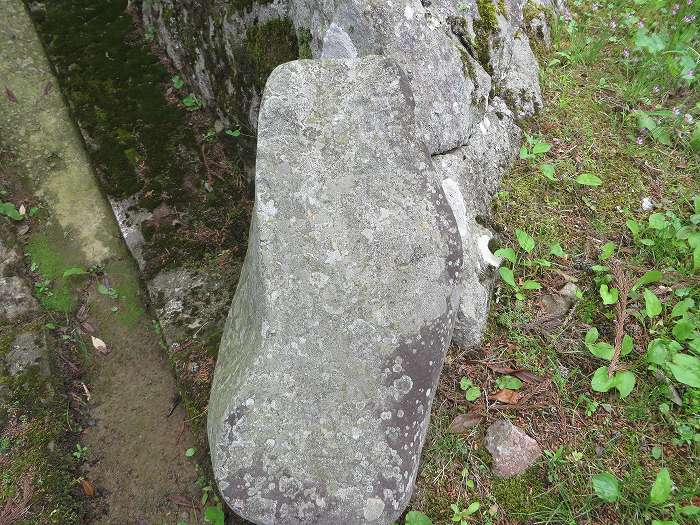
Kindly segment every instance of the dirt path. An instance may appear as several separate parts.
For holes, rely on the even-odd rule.
[[[95,335],[106,342],[110,351],[105,355],[93,352],[89,359],[93,366],[89,379],[91,424],[83,433],[82,444],[87,450],[83,476],[95,485],[98,495],[92,499],[94,524],[171,524],[189,519],[168,497],[173,496],[195,497],[197,472],[193,463],[183,454],[193,441],[186,424],[184,410],[178,405],[169,417],[176,391],[176,386],[150,317],[144,310],[136,269],[123,243],[109,207],[98,187],[79,135],[69,115],[34,29],[21,0],[0,0],[0,138],[0,142],[9,148],[14,170],[19,173],[28,192],[25,198],[40,197],[47,207],[41,210],[40,226],[28,234],[27,250],[43,276],[52,281],[53,295],[46,297],[46,303],[66,312],[74,311],[81,301],[74,291],[89,282],[83,277],[73,278],[78,286],[68,286],[62,276],[66,268],[101,265],[114,291],[111,296],[98,292],[93,283],[85,287],[86,315]]]

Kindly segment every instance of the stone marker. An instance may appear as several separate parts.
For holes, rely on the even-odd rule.
[[[542,453],[541,449],[536,441],[506,419],[493,423],[487,430],[485,441],[485,447],[491,453],[493,461],[492,470],[497,477],[508,478],[522,473],[535,463]]]
[[[392,59],[376,57],[358,59],[291,62],[275,69],[268,81],[260,111],[255,204],[247,256],[222,339],[208,411],[208,433],[215,477],[225,501],[241,516],[257,524],[391,524],[408,505],[428,424],[431,404],[450,337],[459,296],[461,245],[456,223],[424,145],[417,138],[411,90],[405,75]]]

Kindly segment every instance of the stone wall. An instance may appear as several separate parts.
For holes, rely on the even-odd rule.
[[[558,4],[530,4],[526,10],[524,0],[468,0],[462,3],[445,0],[403,0],[393,3],[358,0],[276,0],[267,3],[250,0],[187,2],[171,0],[144,0],[142,9],[144,23],[199,95],[219,116],[218,129],[237,124],[255,134],[260,101],[266,78],[276,65],[296,58],[353,58],[376,54],[395,59],[407,75],[415,101],[415,115],[418,132],[444,179],[453,180],[468,199],[464,203],[463,236],[466,260],[472,261],[465,273],[465,295],[453,341],[467,348],[478,345],[485,322],[496,261],[487,248],[493,233],[487,226],[491,199],[502,173],[510,166],[520,145],[520,130],[515,122],[532,116],[542,105],[536,60],[531,49],[523,11],[562,10]]]

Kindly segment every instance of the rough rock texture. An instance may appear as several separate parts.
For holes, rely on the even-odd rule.
[[[414,103],[407,77],[393,60],[375,56],[358,60],[295,61],[280,67],[269,77],[260,114],[255,209],[247,256],[223,337],[208,411],[208,433],[215,476],[226,502],[243,517],[259,524],[392,523],[408,505],[439,374],[450,338],[459,295],[461,249],[457,225],[424,146],[418,141],[412,108]]]
[[[15,276],[0,278],[0,321],[14,321],[26,314],[38,310],[38,304],[36,300],[32,295],[32,290],[20,277]]]
[[[228,308],[231,303],[232,295],[226,279],[214,280],[210,274],[183,268],[163,271],[147,282],[147,286],[150,298],[161,325],[166,342],[171,345],[188,337],[193,337],[204,329],[207,324],[215,326],[222,326]]]
[[[48,376],[50,372],[46,346],[43,335],[29,332],[25,332],[18,335],[13,342],[9,351],[5,358],[5,362],[10,375],[15,376],[27,371],[31,368],[36,367],[42,375]]]
[[[15,275],[17,267],[21,260],[17,252],[13,246],[9,244],[9,242],[1,238],[0,239],[0,277],[7,277]],[[1,223],[0,227],[5,227]]]
[[[143,19],[198,95],[218,113],[222,125],[235,121],[256,130],[260,97],[265,77],[274,64],[300,56],[307,58],[335,57],[350,58],[376,54],[394,58],[405,72],[414,97],[417,130],[444,177],[455,181],[461,194],[468,197],[464,204],[466,225],[462,232],[466,265],[463,300],[454,340],[465,348],[479,344],[483,332],[493,280],[492,266],[499,264],[486,247],[494,233],[487,227],[491,198],[503,172],[509,168],[522,138],[514,120],[531,117],[542,106],[537,64],[528,42],[524,0],[469,0],[459,3],[451,0],[376,2],[365,0],[278,0],[259,2],[244,0],[223,3],[209,0],[193,5],[172,0],[154,0],[143,3]],[[546,3],[534,10],[560,12],[560,0],[541,0]]]
[[[491,200],[498,187],[499,175],[509,167],[517,154],[522,131],[516,126],[512,113],[501,100],[495,97],[477,130],[472,136],[468,145],[444,154],[433,156],[433,161],[445,180],[453,180],[462,191],[466,226],[461,230],[465,264],[463,274],[463,291],[452,341],[465,349],[479,345],[488,315],[490,297],[495,273],[500,261],[490,253],[489,242],[494,234],[486,225],[490,214]]]
[[[495,475],[506,478],[521,474],[537,461],[542,452],[537,442],[512,423],[506,420],[494,422],[487,430],[485,441],[485,447],[491,453],[493,462],[492,469]]]

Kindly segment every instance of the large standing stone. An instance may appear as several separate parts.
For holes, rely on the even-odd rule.
[[[289,62],[275,70],[268,81],[260,113],[255,206],[247,256],[223,336],[209,405],[208,432],[215,476],[225,500],[239,515],[258,524],[389,524],[400,515],[410,498],[431,408],[460,293],[457,287],[462,261],[458,229],[424,145],[417,138],[410,85],[398,65],[391,59],[370,56],[363,59]]]

